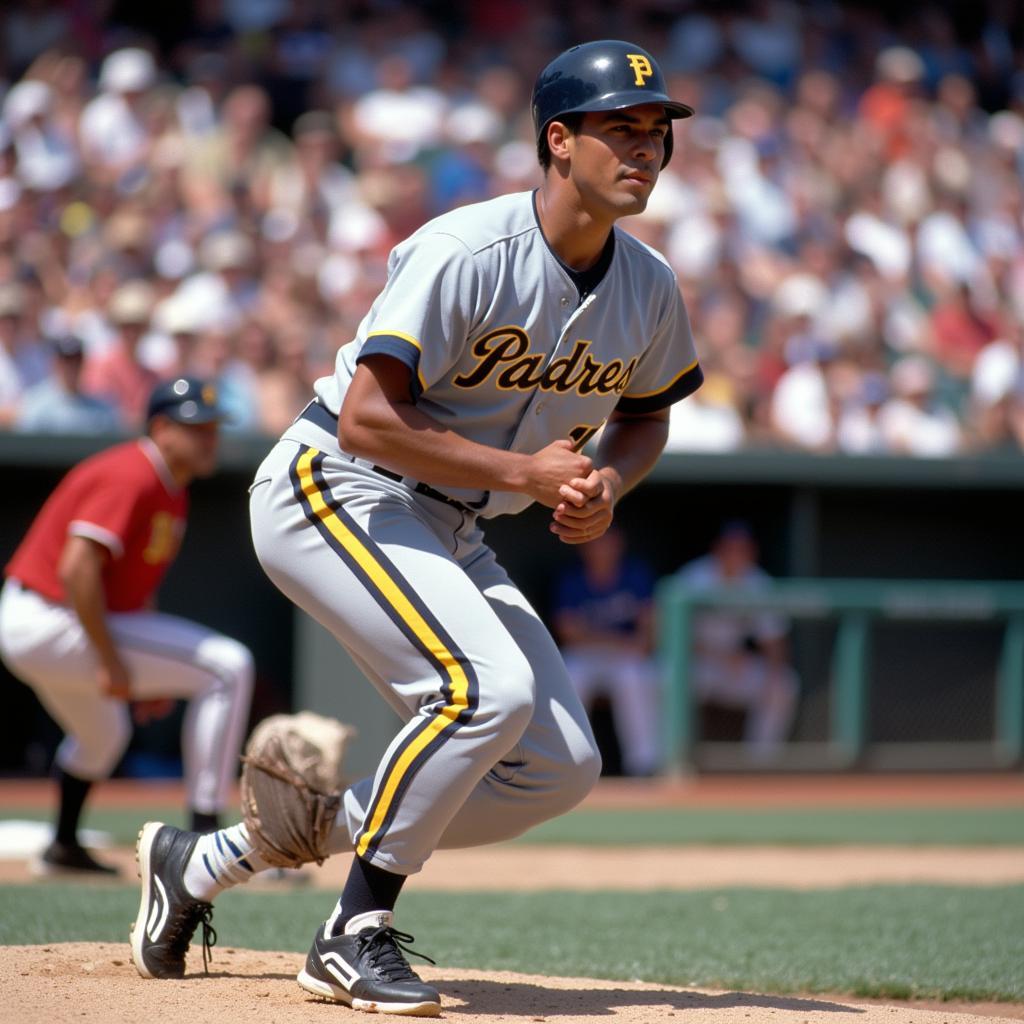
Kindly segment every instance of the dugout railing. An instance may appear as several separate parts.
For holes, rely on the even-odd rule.
[[[1010,768],[1024,764],[1024,584],[995,582],[828,579],[780,579],[757,593],[726,588],[696,592],[674,577],[663,580],[657,593],[659,646],[663,685],[662,738],[667,773],[688,773],[701,763],[702,746],[691,682],[691,642],[694,617],[703,609],[734,610],[738,613],[768,611],[781,614],[790,620],[835,620],[836,626],[828,672],[828,722],[825,742],[788,744],[773,761],[775,767],[831,770],[870,767],[873,762],[898,767],[938,769],[972,764],[977,767]],[[912,745],[902,744],[898,757],[878,758],[884,747],[869,735],[870,654],[873,629],[882,623],[964,623],[999,624],[1002,634],[994,681],[993,720],[990,740],[963,751],[957,742],[930,746],[916,758]],[[719,751],[718,767],[750,767],[750,756],[736,744],[722,744],[735,750]]]

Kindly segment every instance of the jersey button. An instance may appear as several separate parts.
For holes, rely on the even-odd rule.
[[[566,308],[569,304],[569,300],[570,301],[567,297],[562,297],[560,301],[562,306]]]

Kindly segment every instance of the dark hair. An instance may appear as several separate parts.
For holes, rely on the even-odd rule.
[[[547,139],[547,129],[552,121],[557,121],[565,126],[571,135],[577,135],[584,120],[584,112],[570,112],[554,116],[544,127],[538,138],[537,149],[539,163],[545,172],[549,169],[551,162],[551,154]]]

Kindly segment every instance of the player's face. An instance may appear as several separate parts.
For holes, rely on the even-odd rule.
[[[215,421],[210,423],[182,426],[184,435],[183,444],[195,476],[199,478],[210,476],[215,470],[218,456],[219,436],[219,423]]]
[[[647,104],[623,110],[587,113],[573,142],[570,174],[583,200],[615,218],[639,213],[644,210],[658,177],[664,155],[665,139],[671,124],[663,107],[657,104]]]
[[[165,417],[157,417],[150,432],[161,449],[172,472],[180,480],[187,481],[212,475],[216,468],[219,439],[219,424],[215,422],[199,424],[182,424]]]

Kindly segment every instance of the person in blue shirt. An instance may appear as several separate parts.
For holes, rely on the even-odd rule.
[[[14,426],[16,431],[26,433],[99,434],[116,433],[120,431],[118,415],[113,406],[97,397],[85,394],[79,389],[84,357],[83,341],[72,333],[50,338],[49,345],[52,355],[50,374],[24,392],[20,401]]]
[[[580,561],[562,574],[557,584],[554,610],[554,626],[570,678],[585,706],[591,708],[596,697],[608,698],[626,775],[649,776],[659,768],[657,674],[652,654],[654,573],[644,561],[627,554],[624,532],[614,527],[600,537],[578,547]]]

